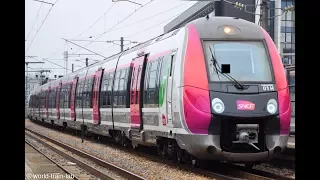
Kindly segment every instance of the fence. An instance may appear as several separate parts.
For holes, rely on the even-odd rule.
[[[290,130],[290,134],[295,134],[295,66],[289,66],[291,67],[286,67],[287,78],[289,85],[290,94],[291,102],[291,119]]]

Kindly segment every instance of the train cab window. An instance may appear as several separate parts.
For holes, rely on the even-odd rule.
[[[146,73],[147,75],[145,80],[144,91],[144,99],[143,97],[145,107],[158,107],[158,95],[159,87],[158,83],[159,75],[158,76],[159,69],[162,59],[162,57],[156,60],[148,62]]]
[[[230,64],[230,73],[227,73],[238,81],[243,82],[272,82],[273,80],[271,72],[271,63],[269,60],[267,53],[266,48],[263,42],[257,41],[204,41],[204,47],[205,55],[208,67],[210,79],[212,81],[218,82],[218,81],[222,82],[231,81],[224,76],[217,75],[216,68],[221,68],[221,64]],[[213,62],[212,57],[213,55],[217,62],[215,66]]]

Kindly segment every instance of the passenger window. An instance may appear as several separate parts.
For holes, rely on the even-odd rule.
[[[145,107],[156,107],[158,106],[158,102],[159,76],[159,72],[162,60],[162,57],[161,57],[156,60],[150,61],[148,63],[145,82],[144,97],[144,101]]]

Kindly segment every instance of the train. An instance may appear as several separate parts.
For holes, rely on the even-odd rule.
[[[35,121],[41,121],[54,124],[66,128],[80,130],[98,135],[111,137],[121,145],[136,148],[140,146],[154,147],[162,157],[169,157],[179,161],[211,160],[245,164],[249,167],[259,163],[268,161],[286,149],[290,128],[291,107],[289,89],[285,71],[278,51],[273,41],[265,30],[257,24],[235,17],[210,17],[206,16],[192,21],[180,28],[152,39],[53,81],[46,83],[30,93],[28,111],[28,118]]]

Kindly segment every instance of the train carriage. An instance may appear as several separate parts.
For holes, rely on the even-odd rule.
[[[241,19],[229,17],[205,17],[191,22],[181,28],[153,39],[87,67],[38,88],[31,97],[31,101],[39,102],[39,106],[31,104],[32,113],[28,114],[31,119],[39,119],[34,110],[39,107],[40,118],[52,123],[59,121],[65,126],[79,129],[83,126],[84,130],[99,134],[113,137],[117,142],[135,147],[139,145],[157,146],[159,154],[166,156],[171,156],[180,160],[194,158],[220,160],[234,162],[253,163],[265,161],[269,159],[286,148],[290,126],[291,107],[288,86],[282,62],[275,46],[267,32],[257,25]]]

